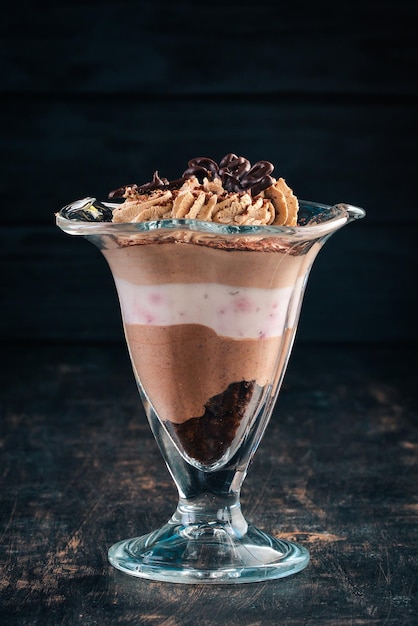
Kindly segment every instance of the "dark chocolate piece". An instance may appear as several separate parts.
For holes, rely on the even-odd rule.
[[[198,157],[188,161],[188,167],[183,173],[181,178],[171,181],[159,176],[158,172],[154,172],[152,181],[139,186],[135,184],[123,186],[109,193],[109,198],[123,197],[128,186],[140,193],[145,193],[158,189],[166,190],[179,188],[188,179],[195,176],[202,184],[204,177],[211,181],[219,177],[225,190],[229,192],[243,193],[248,191],[254,197],[275,183],[271,176],[274,166],[268,161],[263,160],[256,162],[252,167],[249,160],[233,153],[229,153],[221,159],[219,165],[208,157]]]

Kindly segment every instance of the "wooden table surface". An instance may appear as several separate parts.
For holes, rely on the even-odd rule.
[[[3,345],[3,362],[8,365],[2,375],[0,536],[0,623],[7,625],[98,625],[137,624],[175,626],[224,624],[237,625],[417,624],[418,524],[417,466],[418,434],[417,424],[418,388],[412,363],[416,348],[386,346],[296,345],[279,401],[243,488],[242,500],[245,516],[267,532],[297,539],[310,549],[312,559],[308,568],[295,576],[276,581],[223,587],[159,583],[128,577],[107,565],[107,549],[114,541],[151,530],[167,520],[176,505],[176,492],[149,430],[138,398],[124,345],[123,344]]]

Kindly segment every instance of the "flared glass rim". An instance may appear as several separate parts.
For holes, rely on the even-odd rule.
[[[305,225],[299,224],[295,226],[251,225],[229,225],[194,219],[165,219],[131,223],[96,222],[71,219],[64,217],[64,212],[75,205],[89,202],[93,204],[97,199],[88,197],[63,207],[55,216],[57,225],[65,232],[69,234],[86,236],[101,235],[125,236],[154,234],[158,231],[188,231],[225,237],[283,237],[299,240],[308,240],[324,236],[340,228],[349,221],[365,217],[365,210],[350,204],[342,203],[330,205],[309,201],[299,200],[300,211],[310,211],[319,218],[318,222],[313,221]],[[121,204],[100,201],[100,205],[113,209]]]

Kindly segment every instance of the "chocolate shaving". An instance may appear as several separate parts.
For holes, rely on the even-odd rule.
[[[262,160],[251,166],[250,160],[232,153],[228,153],[221,160],[219,164],[207,157],[197,157],[188,161],[188,167],[183,173],[181,178],[171,181],[160,177],[157,171],[154,173],[152,181],[141,185],[126,185],[110,192],[109,198],[124,197],[126,190],[130,188],[139,193],[146,193],[158,189],[179,189],[188,178],[196,177],[202,184],[204,177],[211,181],[217,178],[221,180],[223,188],[228,192],[242,193],[249,192],[254,197],[276,182],[271,176],[274,167],[270,162]]]
[[[130,188],[135,191],[139,188],[136,184],[131,184],[129,185],[125,185],[118,188],[110,192],[109,191],[108,197],[109,199],[118,198],[123,198],[127,189]]]

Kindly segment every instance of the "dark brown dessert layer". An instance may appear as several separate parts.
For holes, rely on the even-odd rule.
[[[180,424],[167,423],[168,428],[174,432],[184,452],[190,457],[198,461],[203,465],[209,466],[219,460],[232,444],[239,426],[253,395],[255,381],[232,382],[224,392],[211,398],[205,405],[205,413],[201,416],[192,418]]]

